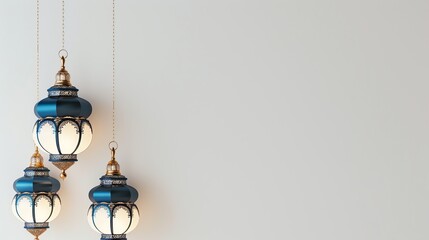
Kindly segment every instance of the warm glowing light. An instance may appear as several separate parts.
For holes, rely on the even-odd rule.
[[[96,231],[102,234],[126,234],[132,231],[136,227],[138,223],[140,218],[138,209],[136,205],[132,204],[116,204],[112,207],[107,204],[94,204],[89,208],[88,215],[88,221],[91,227]]]
[[[56,125],[55,121],[50,119],[46,120],[37,121],[33,129],[33,138],[35,143],[46,152],[50,154],[77,154],[82,152],[88,148],[92,139],[92,128],[89,121],[65,120]]]

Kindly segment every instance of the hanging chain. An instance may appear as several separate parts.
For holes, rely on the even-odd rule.
[[[65,48],[65,0],[62,0],[62,18],[61,22],[62,30],[61,48],[59,52],[58,51],[58,55],[61,59],[65,58],[64,59],[68,57],[68,53],[66,49]]]
[[[62,0],[62,49],[65,49],[65,0]]]
[[[116,99],[115,92],[115,51],[116,53],[115,44],[115,0],[111,0],[113,1],[112,14],[112,140],[115,141],[115,130],[116,120],[115,107],[116,103],[115,101]]]
[[[37,102],[39,101],[40,97],[39,93],[40,89],[40,42],[39,40],[40,36],[39,31],[40,33],[40,0],[37,0],[36,7],[36,98]]]

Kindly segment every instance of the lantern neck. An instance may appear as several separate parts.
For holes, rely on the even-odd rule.
[[[115,148],[111,148],[111,159],[108,163],[106,169],[106,175],[110,176],[117,175],[121,175],[120,169],[120,165],[119,164],[116,160],[115,158],[116,150]]]
[[[70,81],[71,78],[69,73],[68,72],[65,67],[65,58],[63,55],[61,58],[61,68],[56,75],[56,79],[55,86],[68,86],[66,87],[72,86],[72,85]]]
[[[43,161],[44,161],[42,156],[39,152],[38,147],[37,148],[36,146],[35,151],[32,156],[30,162],[30,167],[35,168],[44,168],[44,164]]]

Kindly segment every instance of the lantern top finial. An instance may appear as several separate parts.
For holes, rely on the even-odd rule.
[[[61,62],[62,64],[61,69],[65,69],[65,56],[61,56]]]
[[[117,175],[121,175],[120,169],[120,165],[119,164],[116,160],[115,156],[116,152],[116,148],[111,147],[111,159],[108,163],[106,169],[106,175],[110,176]]]
[[[71,82],[70,81],[70,75],[68,72],[65,67],[65,56],[61,56],[61,68],[56,75],[56,79],[55,86],[72,86]]]
[[[44,160],[42,156],[39,152],[38,148],[36,145],[35,151],[32,156],[30,162],[30,167],[35,168],[44,168]]]

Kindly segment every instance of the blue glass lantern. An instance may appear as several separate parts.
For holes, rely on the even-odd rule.
[[[135,203],[138,197],[138,193],[136,189],[130,186],[126,182],[127,178],[120,173],[120,167],[115,158],[115,149],[112,147],[112,157],[107,166],[107,170],[106,174],[100,178],[101,184],[90,191],[89,196],[90,200],[94,203],[90,207],[88,213],[88,221],[92,228],[101,234],[101,240],[126,240],[126,234],[135,229],[139,221],[139,211]]]
[[[83,151],[90,145],[92,138],[92,127],[90,123],[87,119],[92,113],[92,107],[90,103],[84,99],[78,97],[78,89],[70,84],[70,75],[65,68],[65,58],[63,55],[62,60],[62,66],[56,76],[56,80],[55,85],[48,89],[49,96],[36,104],[34,109],[35,113],[38,118],[34,126],[33,133],[33,138],[38,147],[50,154],[49,160],[58,168],[62,171],[60,176],[63,180],[67,176],[65,171],[77,161],[77,154]]]
[[[55,219],[58,215],[61,209],[61,200],[57,193],[60,188],[60,184],[58,180],[49,176],[49,171],[43,164],[43,159],[36,147],[36,152],[32,155],[30,166],[24,170],[25,175],[14,182],[14,188],[17,193],[12,202],[12,210],[15,216],[24,222],[25,229],[33,235],[36,239],[49,228],[49,222]]]

